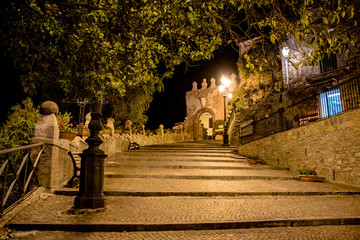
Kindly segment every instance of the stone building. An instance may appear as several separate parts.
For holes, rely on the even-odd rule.
[[[210,85],[208,85],[208,81],[205,79],[202,81],[200,90],[198,87],[198,83],[193,82],[193,86],[191,91],[186,92],[186,99],[187,113],[186,120],[184,123],[184,131],[192,137],[192,139],[196,140],[209,138],[214,136],[215,132],[214,125],[215,121],[220,120],[224,120],[224,99],[218,88],[220,84],[216,80],[215,78],[210,78]],[[232,74],[231,79],[231,84],[229,88],[229,92],[232,92],[236,87],[236,75]],[[227,106],[230,100],[227,97]]]
[[[238,146],[239,153],[244,152],[256,153],[270,164],[289,168],[296,171],[301,164],[318,167],[318,173],[331,181],[360,185],[360,152],[359,148],[360,140],[360,43],[349,53],[328,56],[323,59],[315,66],[300,66],[296,68],[310,49],[297,43],[292,38],[285,43],[288,56],[282,56],[282,67],[284,91],[247,108],[237,111],[236,117],[232,124],[230,136],[230,143]],[[282,49],[278,50],[282,53]]]

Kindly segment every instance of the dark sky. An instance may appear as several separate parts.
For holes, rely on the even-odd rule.
[[[147,114],[149,118],[145,128],[154,129],[158,128],[161,123],[167,128],[173,127],[175,123],[184,121],[186,114],[185,94],[192,89],[192,82],[195,80],[200,88],[203,78],[206,78],[210,85],[210,78],[215,77],[218,81],[223,73],[229,76],[233,73],[237,74],[236,66],[235,64],[239,54],[230,46],[216,53],[214,59],[196,64],[198,66],[185,69],[185,65],[178,66],[172,79],[165,80],[164,85],[164,91],[160,93],[156,93]],[[23,92],[18,80],[18,73],[14,70],[12,61],[8,57],[4,56],[4,47],[0,47],[0,70],[1,90],[0,99],[1,103],[0,112],[0,123],[4,122],[7,118],[8,113],[11,107],[25,99],[26,95]],[[78,106],[72,103],[74,111],[78,111]],[[74,113],[72,116],[78,118],[78,113]],[[35,101],[35,104],[40,104]]]

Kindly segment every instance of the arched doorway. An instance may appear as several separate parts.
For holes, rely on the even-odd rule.
[[[199,110],[194,114],[193,130],[194,136],[194,140],[197,140],[211,137],[213,134],[213,123],[215,118],[215,114],[214,113],[211,109],[207,108],[203,108]],[[204,128],[206,132],[205,133],[201,130]]]
[[[199,123],[202,124],[206,131],[207,138],[212,137],[213,133],[213,119],[212,115],[208,112],[203,112],[199,117]]]

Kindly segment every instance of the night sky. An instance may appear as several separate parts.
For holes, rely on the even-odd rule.
[[[203,78],[206,78],[210,85],[210,80],[213,76],[219,81],[223,73],[229,77],[232,73],[237,74],[236,63],[239,54],[231,47],[227,47],[217,52],[212,60],[196,63],[197,66],[186,69],[184,64],[177,67],[174,75],[172,79],[166,79],[164,83],[164,91],[160,93],[156,93],[148,111],[147,110],[148,121],[145,128],[152,129],[157,129],[161,123],[167,128],[173,127],[175,123],[184,121],[186,114],[185,94],[192,89],[192,82],[195,80],[200,88]],[[12,60],[4,55],[4,47],[0,46],[0,76],[2,87],[0,98],[0,122],[3,123],[7,118],[8,113],[11,107],[25,99],[26,97],[18,81],[19,75],[14,69]],[[73,117],[78,117],[78,113],[73,113]],[[78,109],[75,103],[72,109]],[[40,104],[34,100],[35,104]]]

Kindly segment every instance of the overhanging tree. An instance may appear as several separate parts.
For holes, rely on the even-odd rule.
[[[7,38],[11,54],[17,65],[24,73],[21,81],[27,93],[45,92],[54,89],[62,89],[65,94],[73,98],[84,97],[97,100],[112,96],[125,96],[126,89],[142,88],[150,97],[156,89],[162,89],[162,79],[171,77],[175,66],[183,62],[190,64],[195,61],[210,59],[214,51],[223,45],[240,42],[260,36],[257,61],[270,62],[274,60],[274,55],[268,55],[269,46],[276,50],[288,37],[294,37],[298,42],[312,45],[312,51],[305,64],[314,64],[326,54],[350,50],[357,42],[360,0],[324,0],[316,1],[308,0],[282,1],[268,0],[250,0],[246,1],[232,0],[210,0],[205,2],[198,0],[126,0],[122,1],[108,0],[69,0],[65,1],[35,0],[17,0],[9,3],[6,12],[4,34]],[[261,66],[264,70],[264,64],[248,62],[248,67]]]

